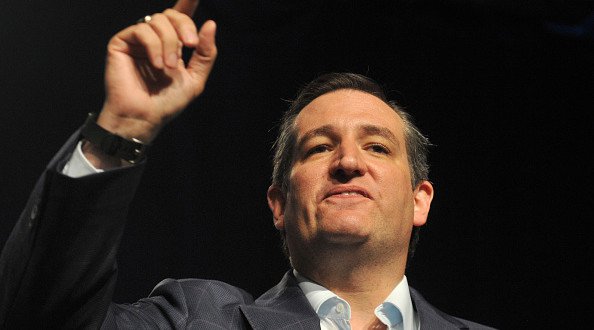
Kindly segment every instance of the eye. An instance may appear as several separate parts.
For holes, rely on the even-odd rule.
[[[388,148],[381,144],[372,144],[367,148],[373,152],[378,153],[389,154],[390,152]]]
[[[307,151],[306,156],[309,156],[314,154],[326,152],[330,150],[330,147],[327,145],[317,145]]]

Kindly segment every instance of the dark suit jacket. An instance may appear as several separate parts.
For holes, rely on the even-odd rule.
[[[38,182],[0,257],[0,325],[4,328],[16,329],[45,328],[131,328],[254,329],[319,329],[320,321],[289,271],[281,282],[256,300],[243,290],[218,281],[193,279],[179,280],[167,279],[158,284],[149,296],[133,304],[115,304],[111,302],[117,274],[116,256],[128,209],[143,171],[143,164],[76,179],[64,176],[60,172],[73,150],[79,135],[75,133],[50,163]],[[411,288],[411,296],[419,317],[422,329],[477,329],[486,327],[444,314],[425,301],[419,293]]]

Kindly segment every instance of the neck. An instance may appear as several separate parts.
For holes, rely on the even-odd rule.
[[[376,307],[380,305],[403,278],[406,262],[406,255],[400,256],[382,254],[380,258],[362,254],[357,251],[331,251],[325,248],[325,253],[310,254],[303,258],[292,258],[293,265],[299,273],[316,282],[333,292],[348,302],[351,307],[351,324],[353,329],[370,326],[377,321],[374,312]]]

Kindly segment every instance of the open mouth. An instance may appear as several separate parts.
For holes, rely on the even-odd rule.
[[[341,197],[353,197],[362,196],[360,197],[370,198],[369,193],[365,190],[363,188],[357,187],[348,187],[344,186],[346,187],[337,187],[332,189],[327,193],[326,198],[334,196]]]

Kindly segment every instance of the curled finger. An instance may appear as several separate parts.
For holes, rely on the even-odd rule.
[[[193,48],[198,44],[198,35],[196,25],[191,17],[187,15],[172,9],[166,9],[163,13],[170,21],[170,22],[176,31],[179,39],[183,42],[184,46],[188,47]]]
[[[177,32],[171,23],[168,17],[163,14],[155,14],[148,25],[151,27],[158,36],[162,45],[163,62],[169,67],[173,68],[177,67],[179,58],[178,54],[179,44],[180,40],[179,40]]]
[[[146,56],[154,67],[160,69],[164,68],[163,53],[163,48],[161,40],[153,28],[152,28],[147,24],[138,24],[135,28],[130,30],[130,36],[124,35],[121,38],[131,44],[132,48],[139,48],[133,46],[140,46],[140,48],[144,50]]]

